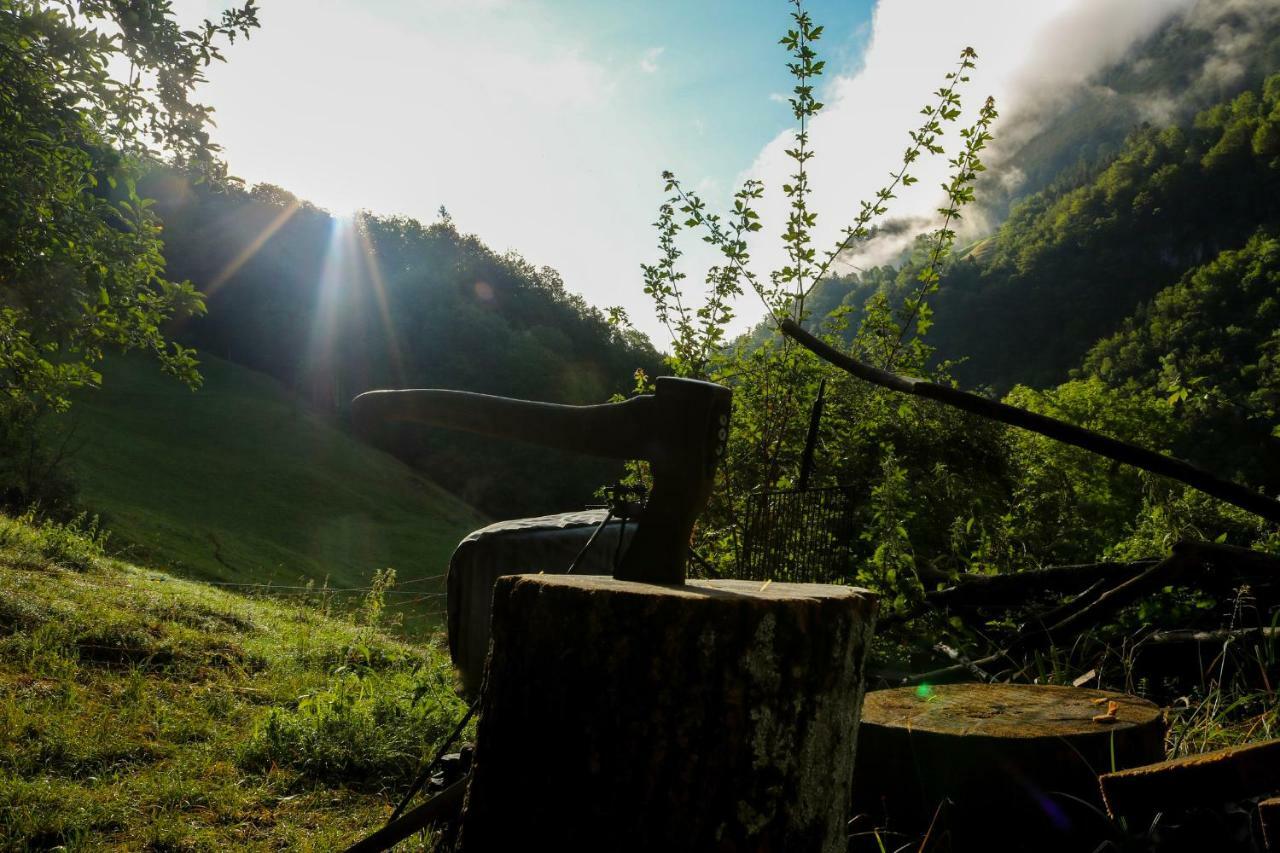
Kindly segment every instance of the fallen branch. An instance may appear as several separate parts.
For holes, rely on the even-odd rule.
[[[1051,626],[1045,632],[1051,641],[1064,636],[1074,636],[1108,618],[1119,610],[1150,592],[1173,582],[1188,568],[1196,564],[1196,560],[1183,553],[1179,542],[1171,556],[1149,567],[1138,575],[1115,586]]]
[[[884,673],[885,678],[902,686],[909,686],[923,684],[941,684],[967,680],[971,680],[975,669],[986,674],[985,670],[1003,659],[1007,653],[1002,650],[988,656],[971,661],[967,661],[925,673],[916,674]],[[985,680],[994,681],[993,676],[987,675]]]
[[[1280,627],[1253,627],[1252,628],[1207,630],[1185,629],[1168,630],[1155,632],[1144,640],[1145,644],[1170,645],[1201,643],[1222,644],[1230,641],[1261,640],[1280,638]]]
[[[954,648],[942,643],[937,643],[934,648],[961,666],[971,675],[979,681],[989,683],[994,681],[993,677]]]
[[[1026,604],[1029,597],[1045,593],[1072,593],[1097,582],[1129,579],[1158,561],[1151,559],[1125,563],[1105,562],[1076,565],[1059,566],[993,575],[961,575],[952,587],[926,593],[926,597],[931,603],[952,606],[1000,607]]]
[[[1168,477],[1273,522],[1280,522],[1280,502],[1233,482],[1221,479],[1188,463],[1069,423],[935,383],[893,374],[858,361],[828,345],[790,319],[784,319],[780,325],[781,331],[821,358],[863,380],[897,391],[929,399],[984,417],[1024,429],[1146,471]]]
[[[470,779],[468,774],[422,804],[409,811],[372,834],[347,848],[346,853],[379,853],[390,849],[400,841],[434,823],[449,820],[456,820],[461,813],[467,785]]]

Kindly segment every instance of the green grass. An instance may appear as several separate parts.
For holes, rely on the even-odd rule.
[[[203,387],[194,393],[140,358],[112,358],[101,390],[79,397],[68,416],[75,427],[71,468],[81,488],[81,503],[101,515],[116,545],[128,545],[125,556],[146,564],[163,565],[182,575],[226,582],[257,582],[294,585],[310,580],[340,588],[366,587],[375,571],[392,566],[402,580],[443,574],[451,550],[466,533],[488,522],[473,509],[386,454],[362,445],[297,402],[274,379],[208,356],[202,358]],[[440,591],[438,582],[410,587],[423,593]]]
[[[465,710],[453,691],[453,672],[437,646],[403,644],[372,626],[326,617],[309,601],[252,598],[107,558],[91,534],[0,516],[0,849],[139,849],[166,850],[270,849],[339,850],[381,824],[424,756],[434,751]]]

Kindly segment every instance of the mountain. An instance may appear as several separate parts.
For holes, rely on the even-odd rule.
[[[183,342],[201,351],[270,375],[314,409],[340,421],[352,396],[373,388],[439,387],[574,404],[598,403],[634,388],[636,369],[657,373],[661,358],[642,334],[612,326],[603,313],[566,291],[554,269],[533,267],[515,254],[496,254],[475,237],[459,232],[446,215],[430,226],[405,217],[336,217],[270,185],[252,189],[195,187],[171,174],[158,172],[142,184],[143,193],[154,198],[165,223],[165,255],[171,277],[191,279],[207,296],[208,311],[172,331]],[[406,439],[404,453],[418,470],[493,517],[511,517],[578,508],[591,501],[596,488],[619,477],[620,465],[518,445],[435,431],[415,430]]]
[[[1023,92],[1019,105],[1002,119],[990,155],[991,169],[979,183],[977,198],[982,220],[999,224],[1017,201],[1052,187],[1078,183],[1093,175],[1122,150],[1129,135],[1139,126],[1163,127],[1188,124],[1197,113],[1261,85],[1266,76],[1280,68],[1280,5],[1272,0],[1199,0],[1184,10],[1170,15],[1152,34],[1138,41],[1118,60],[1074,86],[1042,85]],[[1087,55],[1090,47],[1082,44],[1080,53]]]
[[[1184,124],[1161,128],[1145,126],[1132,133],[1116,156],[1088,176],[1060,182],[1019,202],[996,232],[949,262],[933,305],[936,323],[927,336],[940,358],[961,360],[952,370],[963,385],[990,385],[1001,391],[1019,383],[1042,387],[1064,381],[1097,340],[1114,334],[1136,309],[1191,270],[1228,249],[1241,248],[1258,229],[1280,223],[1280,76],[1272,76],[1260,87],[1210,108]],[[854,278],[827,282],[811,302],[825,311],[842,304],[858,308],[869,295],[880,290],[898,300],[913,289],[924,246],[918,243],[914,255],[903,266],[871,269]]]

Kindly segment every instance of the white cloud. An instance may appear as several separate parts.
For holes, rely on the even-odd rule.
[[[1130,44],[1190,0],[978,0],[964,4],[942,3],[935,0],[882,0],[875,10],[872,35],[863,66],[855,74],[833,78],[824,87],[825,108],[812,123],[810,136],[817,155],[811,163],[812,208],[820,212],[815,244],[821,252],[834,245],[840,229],[854,219],[861,199],[870,199],[899,165],[909,142],[906,132],[919,126],[921,106],[930,101],[964,46],[972,46],[979,54],[978,66],[964,90],[965,113],[942,139],[950,155],[956,148],[959,127],[971,124],[984,97],[992,94],[1005,115],[1027,100],[1080,81],[1107,62],[1115,61]],[[760,273],[778,266],[786,259],[777,237],[786,216],[786,201],[779,188],[795,168],[784,152],[794,141],[788,132],[771,141],[744,174],[766,181],[763,236],[752,249]],[[901,191],[890,205],[889,217],[915,219],[923,225],[941,200],[940,185],[946,177],[946,158],[931,158],[910,170],[920,183]],[[880,246],[870,263],[887,259]]]
[[[652,47],[645,51],[642,56],[639,63],[640,69],[647,74],[652,74],[659,70],[658,61],[666,49],[662,47]]]

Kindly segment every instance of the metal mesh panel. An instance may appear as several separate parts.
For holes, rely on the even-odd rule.
[[[851,541],[854,534],[854,502],[851,488],[835,487],[822,489],[759,493],[748,496],[742,577],[749,579],[772,579],[799,582],[832,583],[849,580],[853,571]]]

